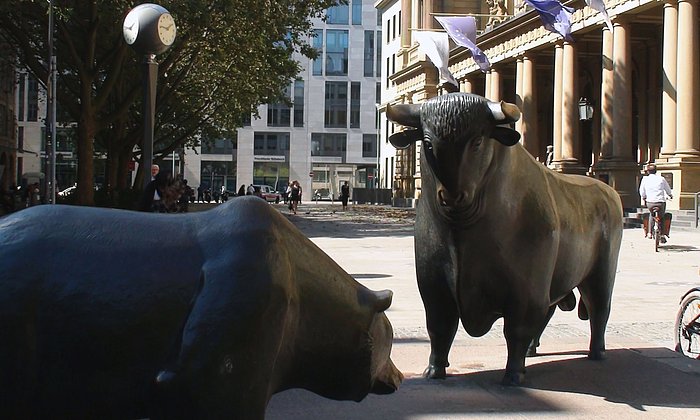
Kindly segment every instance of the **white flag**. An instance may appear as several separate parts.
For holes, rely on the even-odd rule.
[[[613,30],[613,26],[608,14],[603,0],[585,0],[586,4],[591,8],[601,13],[609,30],[612,32]]]
[[[413,34],[416,41],[419,45],[419,49],[429,58],[438,69],[441,78],[454,85],[460,86],[448,68],[449,52],[449,38],[447,33],[431,31],[414,31]]]

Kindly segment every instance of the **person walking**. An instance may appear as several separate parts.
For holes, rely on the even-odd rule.
[[[296,214],[297,209],[301,194],[301,188],[297,180],[292,182],[290,196],[290,210],[292,210],[293,214]]]
[[[341,187],[341,195],[340,197],[342,205],[342,209],[345,211],[347,208],[348,201],[350,193],[350,189],[347,181],[345,181],[343,185]]]
[[[672,191],[666,179],[657,173],[657,169],[654,163],[647,164],[647,175],[643,177],[639,189],[640,196],[645,202],[647,207],[650,211],[649,217],[647,237],[652,238],[652,234],[655,221],[651,210],[656,207],[659,211],[660,220],[662,220],[665,212],[666,202],[667,197],[672,200]],[[660,237],[661,243],[666,243],[665,235]],[[663,227],[659,225],[659,229],[663,232]]]

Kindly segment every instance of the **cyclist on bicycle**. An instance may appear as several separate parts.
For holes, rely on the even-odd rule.
[[[657,173],[656,165],[653,163],[649,163],[646,168],[648,175],[642,179],[639,189],[640,196],[645,202],[648,209],[650,210],[648,228],[648,233],[647,237],[652,238],[652,234],[654,226],[653,208],[659,208],[659,219],[663,220],[666,204],[666,196],[672,200],[672,191],[666,179]],[[665,236],[661,236],[660,241],[665,244],[666,241]],[[659,226],[659,231],[663,231],[662,226]]]

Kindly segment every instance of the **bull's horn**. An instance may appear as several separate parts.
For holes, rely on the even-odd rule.
[[[405,104],[393,105],[387,104],[386,111],[386,116],[391,121],[408,127],[419,128],[421,127],[420,114],[421,104]]]
[[[515,105],[504,101],[498,102],[494,102],[488,101],[488,106],[495,120],[500,124],[508,124],[519,120],[521,114],[519,108]]]
[[[382,312],[386,310],[390,307],[392,300],[393,296],[393,292],[390,290],[384,290],[380,291],[372,291],[372,294],[376,297],[376,301],[374,307],[377,312]]]

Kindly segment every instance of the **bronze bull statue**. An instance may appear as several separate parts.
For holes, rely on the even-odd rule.
[[[263,419],[269,398],[278,391],[298,386],[332,399],[362,400],[368,393],[390,393],[397,389],[403,376],[391,362],[392,328],[384,312],[391,304],[391,291],[373,292],[358,283],[271,206],[256,197],[243,197],[206,212],[175,215],[148,214],[118,210],[54,205],[33,207],[0,219],[0,415],[4,418],[214,418]]]
[[[433,378],[445,377],[449,351],[460,320],[470,336],[483,336],[497,319],[503,317],[508,356],[503,383],[518,384],[524,379],[526,353],[531,342],[536,343],[557,305],[565,309],[574,309],[576,301],[572,290],[577,287],[581,295],[579,318],[590,318],[591,335],[589,358],[603,359],[605,348],[604,335],[608,318],[622,232],[623,215],[619,195],[606,184],[588,177],[556,173],[538,162],[518,143],[520,135],[508,126],[519,118],[520,112],[514,104],[492,102],[474,94],[452,93],[417,104],[388,106],[386,111],[388,119],[411,129],[396,133],[389,139],[395,147],[404,148],[417,141],[421,143],[421,195],[416,209],[415,249],[418,286],[424,303],[431,344],[430,361],[424,375]]]

